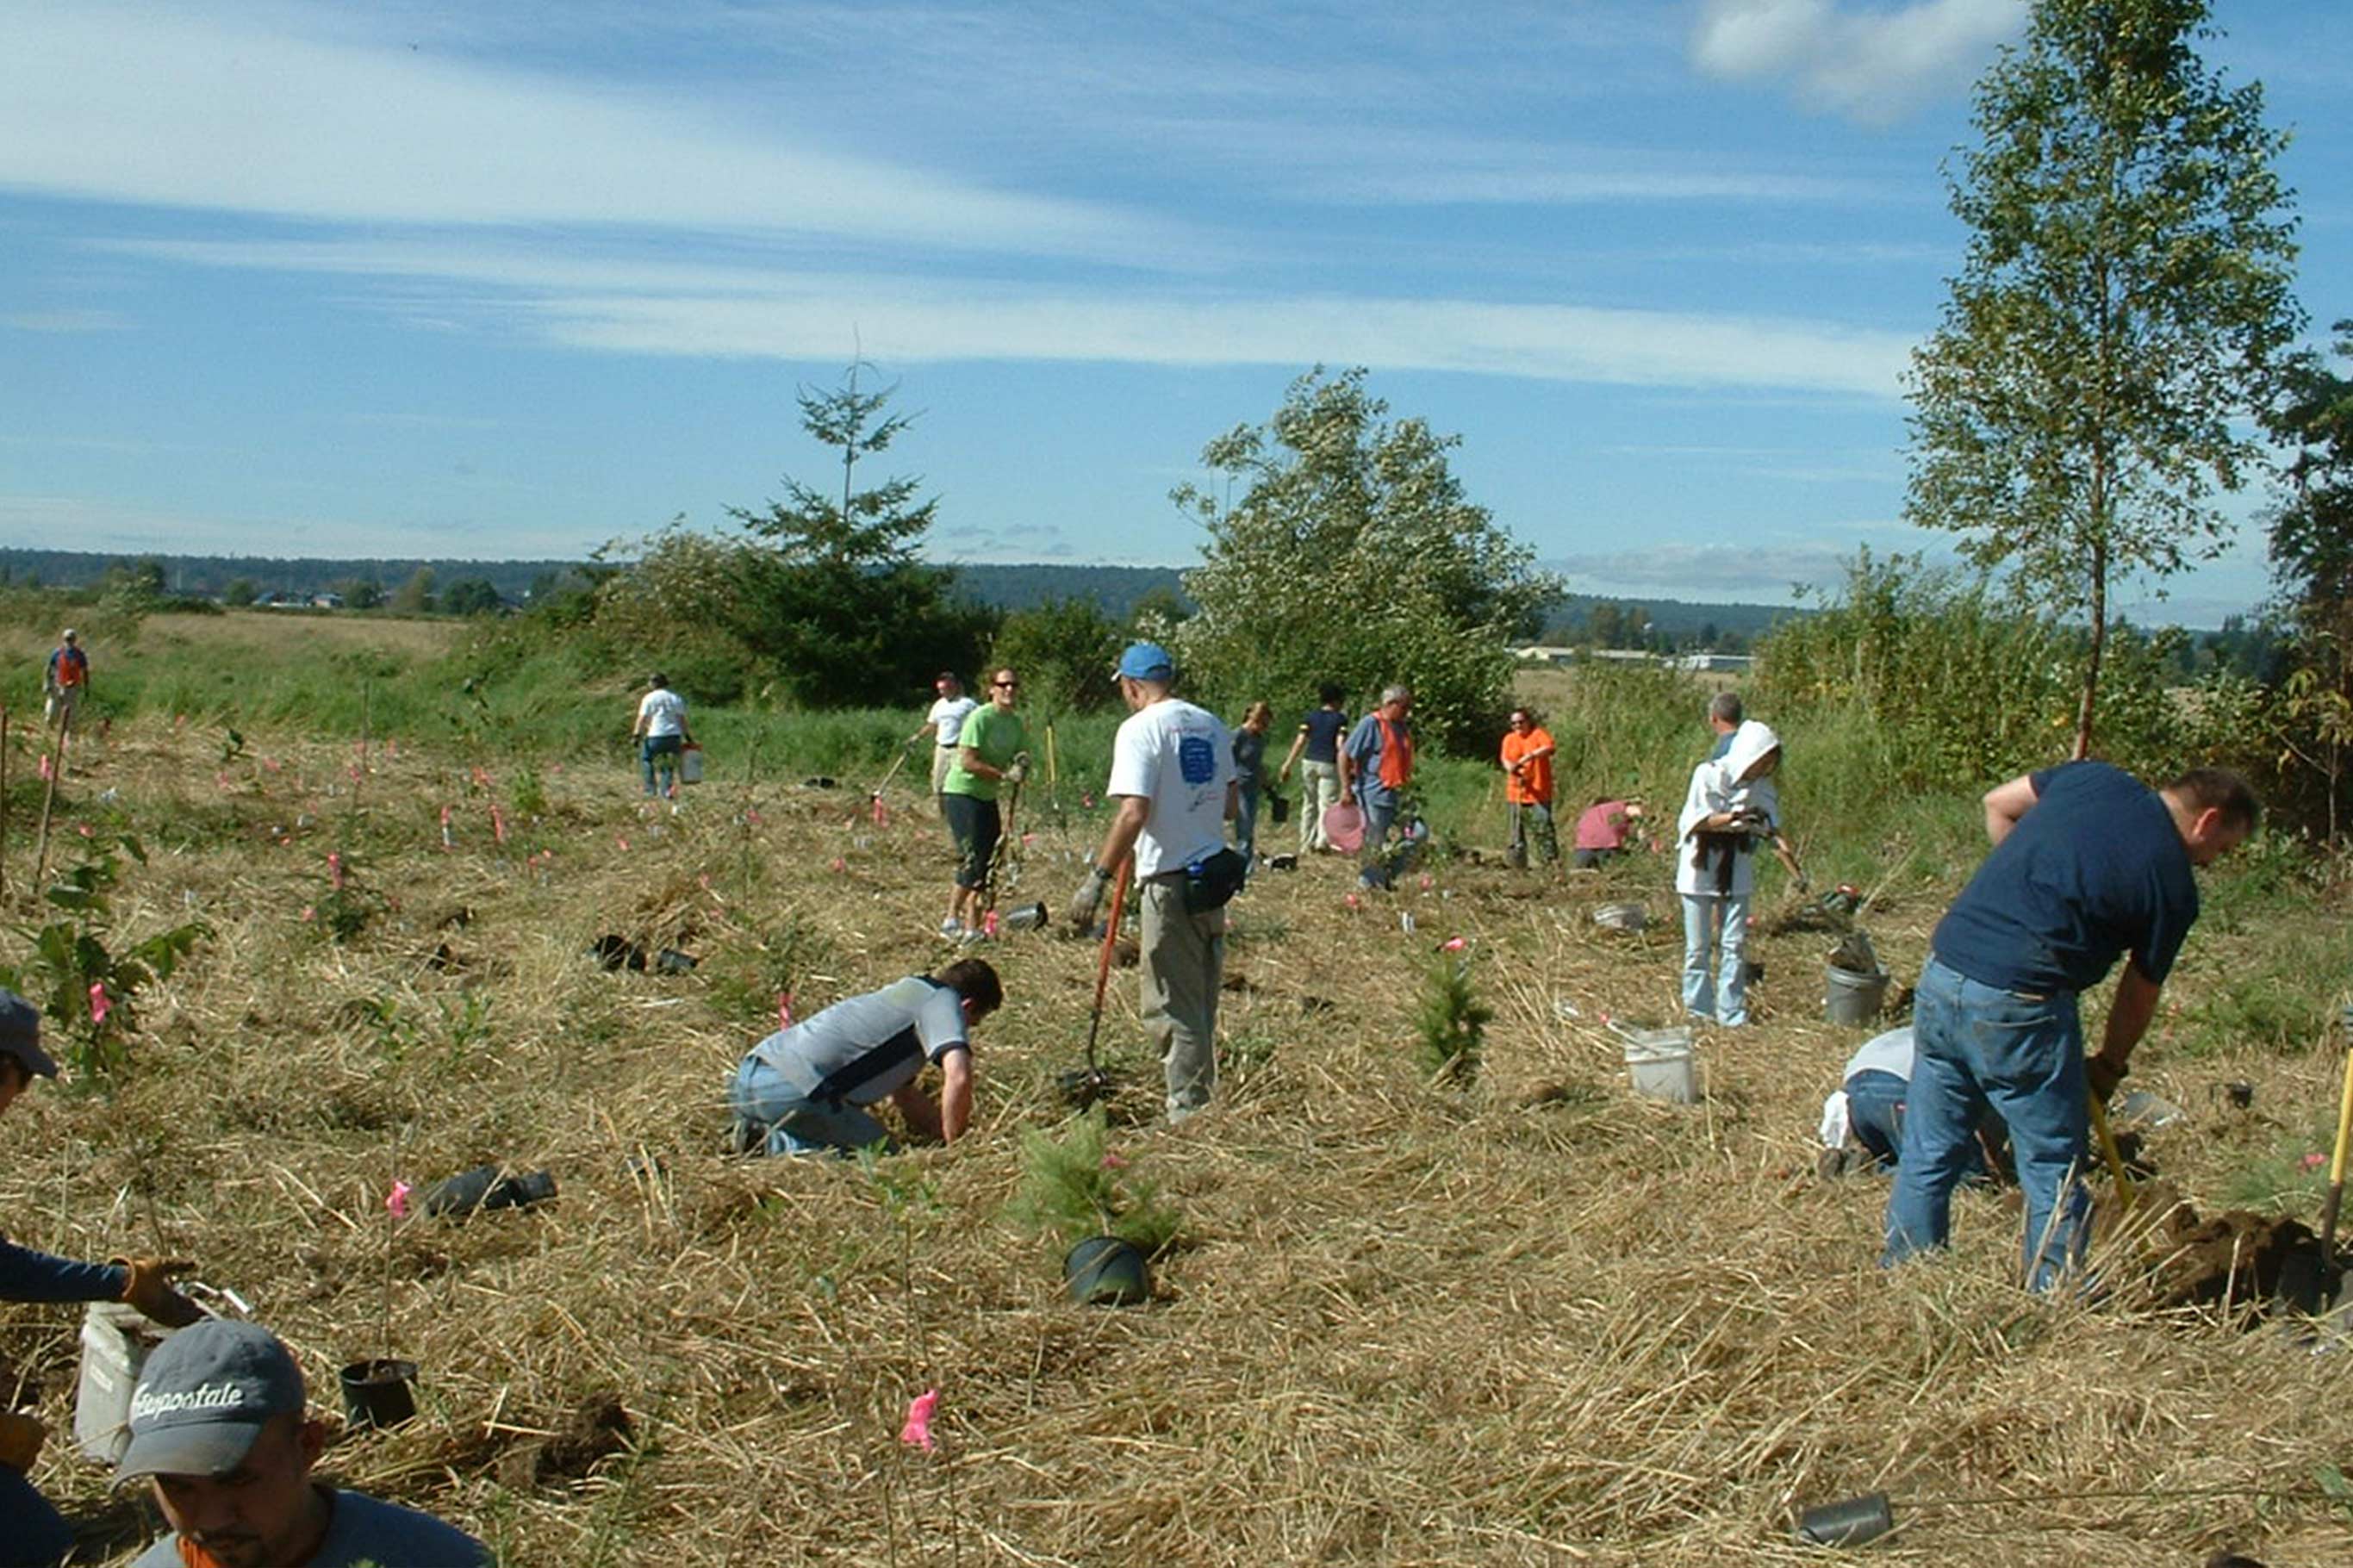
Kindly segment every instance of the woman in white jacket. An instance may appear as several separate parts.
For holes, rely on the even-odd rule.
[[[1771,779],[1782,756],[1778,737],[1767,725],[1751,721],[1738,726],[1723,758],[1695,766],[1679,823],[1676,886],[1683,905],[1685,937],[1683,995],[1688,1015],[1736,1027],[1746,1024],[1746,945],[1754,879],[1754,851],[1761,841],[1770,841],[1801,890],[1809,885],[1780,828],[1777,793]]]

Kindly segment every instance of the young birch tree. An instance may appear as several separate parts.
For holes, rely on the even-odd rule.
[[[2290,289],[2295,251],[2290,200],[2271,166],[2286,138],[2263,126],[2260,87],[2226,88],[2196,52],[2210,29],[2206,0],[2037,0],[2025,39],[1997,61],[1977,89],[1975,122],[1984,140],[1950,184],[1952,208],[1972,233],[1937,331],[1915,354],[1910,390],[1915,457],[1905,511],[1914,523],[1963,533],[1962,552],[1981,565],[2010,565],[2011,584],[2033,604],[2082,616],[2089,635],[2078,689],[2073,753],[2089,753],[2114,584],[2137,574],[2161,580],[2221,550],[2229,531],[2214,497],[2240,487],[2263,453],[2246,419],[2262,405],[2274,363],[2302,326]]]

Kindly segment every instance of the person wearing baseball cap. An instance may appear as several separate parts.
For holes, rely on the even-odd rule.
[[[213,1318],[172,1335],[146,1361],[131,1397],[130,1440],[117,1466],[115,1485],[146,1479],[172,1531],[134,1561],[132,1568],[487,1568],[491,1554],[481,1542],[431,1515],[315,1482],[311,1476],[328,1438],[326,1424],[308,1415],[305,1382],[291,1354],[275,1336],[254,1323]]]
[[[1174,695],[1175,662],[1166,647],[1141,641],[1125,648],[1115,669],[1123,700],[1132,711],[1115,733],[1107,795],[1117,813],[1068,911],[1074,932],[1091,930],[1100,902],[1132,853],[1141,915],[1140,964],[1141,1017],[1163,1060],[1167,1121],[1178,1124],[1208,1106],[1216,1086],[1215,1034],[1223,962],[1226,903],[1243,882],[1247,867],[1225,841],[1224,823],[1237,814],[1239,794],[1229,733],[1215,715]]]
[[[104,1264],[72,1260],[21,1247],[0,1236],[0,1300],[31,1302],[122,1301],[169,1328],[201,1319],[203,1310],[170,1285],[171,1273],[187,1267],[153,1258],[119,1259]],[[26,1412],[0,1409],[0,1566],[56,1563],[72,1545],[72,1530],[26,1478],[47,1436],[42,1422]],[[0,987],[0,1113],[12,1105],[36,1078],[56,1078],[58,1067],[40,1045],[40,1014],[14,991]]]

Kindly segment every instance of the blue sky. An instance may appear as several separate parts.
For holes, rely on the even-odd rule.
[[[342,555],[568,556],[685,518],[709,527],[828,461],[797,428],[793,395],[864,353],[920,417],[887,461],[942,498],[931,552],[944,559],[1187,563],[1198,538],[1166,500],[1211,436],[1267,416],[1308,364],[1366,364],[1392,406],[1464,437],[1456,463],[1473,497],[1585,591],[1778,602],[1860,546],[1943,549],[1899,524],[1905,462],[1898,377],[1962,253],[1938,165],[1969,134],[1968,87],[2023,19],[2021,0],[1562,0],[1542,5],[774,3],[9,4],[0,10],[0,542],[69,548]],[[2353,313],[2353,30],[2341,0],[2218,0],[2211,58],[2232,81],[2262,80],[2303,218],[2300,294],[2318,324]],[[2204,625],[2263,595],[2262,542],[2250,528],[2227,559],[2178,582],[2167,616]]]

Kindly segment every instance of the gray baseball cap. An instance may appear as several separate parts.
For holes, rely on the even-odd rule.
[[[255,1323],[208,1318],[172,1333],[149,1357],[133,1389],[129,1419],[130,1440],[116,1468],[115,1484],[153,1475],[220,1477],[241,1465],[264,1426],[274,1416],[305,1410],[304,1380],[290,1352],[275,1336]]]
[[[15,992],[0,986],[0,1052],[19,1061],[29,1074],[55,1079],[58,1073],[56,1062],[39,1047],[40,1016],[37,1010]]]

